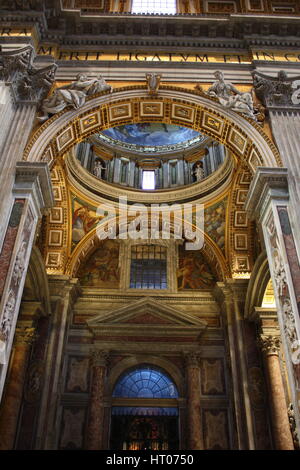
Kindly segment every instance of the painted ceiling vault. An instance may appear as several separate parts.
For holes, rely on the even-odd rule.
[[[112,143],[116,142],[117,144],[122,142],[142,147],[154,147],[156,151],[163,146],[182,144],[190,144],[195,143],[203,139],[202,135],[198,132],[189,128],[163,123],[150,122],[146,123],[136,123],[113,127],[109,129],[105,130],[100,133],[100,137],[103,135],[109,138]]]

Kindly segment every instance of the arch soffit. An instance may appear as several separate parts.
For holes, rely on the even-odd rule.
[[[45,263],[39,249],[35,246],[33,246],[29,263],[27,275],[30,276],[31,283],[34,289],[35,294],[37,299],[41,301],[45,310],[45,314],[49,314],[51,312],[50,299],[49,287],[48,282],[48,278],[45,267]]]
[[[247,161],[253,172],[257,166],[265,166],[272,167],[281,166],[280,156],[274,144],[257,123],[235,112],[223,108],[215,99],[205,96],[200,92],[188,90],[178,87],[162,86],[155,97],[149,96],[144,86],[132,86],[116,89],[111,93],[103,92],[88,98],[84,106],[76,110],[65,110],[48,119],[33,135],[24,152],[24,160],[33,161],[46,161],[50,164],[56,158],[63,155],[77,143],[97,132],[107,128],[134,122],[147,122],[156,121],[189,127],[211,137],[224,145],[232,151],[239,160]]]
[[[125,358],[117,363],[111,370],[108,378],[107,389],[108,395],[111,396],[114,388],[118,380],[122,374],[136,366],[140,366],[146,364],[159,367],[167,373],[174,382],[178,390],[180,396],[183,396],[184,388],[184,384],[182,375],[178,367],[172,362],[162,357],[151,356],[145,355],[136,355]]]
[[[265,249],[258,257],[254,265],[252,273],[249,282],[247,290],[245,306],[245,318],[251,319],[255,307],[261,306],[267,285],[270,279],[270,274],[268,261]]]

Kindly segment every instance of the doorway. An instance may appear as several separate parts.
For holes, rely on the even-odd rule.
[[[179,433],[178,392],[176,385],[165,371],[151,365],[145,364],[126,371],[118,380],[113,391],[113,401],[111,421],[111,431],[110,448],[114,450],[175,450],[179,448]]]

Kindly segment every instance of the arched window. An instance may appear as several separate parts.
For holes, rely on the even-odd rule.
[[[115,449],[132,450],[167,450],[178,449],[179,440],[178,435],[178,391],[176,386],[169,376],[159,368],[148,364],[144,364],[127,371],[120,377],[115,386],[113,394],[111,437],[111,448]]]
[[[132,13],[147,13],[168,14],[176,14],[176,0],[132,0]]]
[[[178,398],[178,393],[177,388],[173,382],[166,373],[159,369],[149,365],[143,365],[122,375],[118,381],[113,392],[113,397],[134,398]]]

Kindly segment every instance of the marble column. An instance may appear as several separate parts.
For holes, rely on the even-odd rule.
[[[274,291],[278,320],[285,357],[291,395],[291,399],[294,409],[298,435],[300,428],[300,295],[300,266],[298,252],[296,245],[297,231],[291,218],[288,184],[288,171],[284,168],[264,168],[259,166],[250,187],[245,207],[250,217],[256,219],[261,229],[265,244]]]
[[[263,353],[264,353],[266,370],[268,378],[269,394],[269,400],[271,411],[271,416],[273,431],[273,437],[276,450],[294,450],[294,446],[289,423],[287,407],[284,390],[279,360],[280,342],[280,337],[261,335],[260,341]]]
[[[5,381],[14,334],[18,316],[21,299],[31,252],[34,241],[37,224],[42,215],[44,209],[53,206],[53,198],[49,168],[46,163],[17,162],[15,181],[12,194],[13,200],[10,210],[10,216],[8,224],[4,232],[4,237],[0,252],[0,334],[5,343],[5,354],[0,371],[0,398],[1,398]]]
[[[24,326],[18,326],[16,329],[15,339],[10,376],[6,388],[5,394],[0,413],[0,450],[9,450],[13,449],[16,435],[19,413],[22,400],[24,383],[27,366],[32,343],[35,339],[35,328]]]
[[[49,342],[47,352],[45,377],[41,403],[41,410],[38,421],[37,430],[36,449],[43,449],[52,450],[56,448],[59,431],[59,424],[56,419],[59,404],[62,391],[62,387],[61,376],[62,370],[61,366],[65,352],[66,344],[68,340],[68,333],[72,315],[72,307],[78,297],[79,293],[78,279],[65,275],[48,275],[50,298],[52,306],[52,313]]]
[[[249,396],[249,388],[247,370],[245,346],[242,324],[244,320],[242,315],[243,303],[246,297],[247,284],[247,280],[243,279],[229,279],[225,282],[218,282],[214,292],[216,299],[219,303],[224,316],[224,322],[227,332],[227,345],[232,373],[232,405],[234,410],[234,414],[236,433],[236,441],[235,446],[240,450],[251,450],[255,449],[253,426],[253,420]]]
[[[291,76],[289,78],[286,72],[279,71],[277,77],[273,76],[268,76],[259,72],[254,72],[254,86],[259,97],[268,110],[268,113],[273,135],[282,160],[283,166],[287,168],[289,173],[289,189],[290,201],[289,210],[293,219],[293,224],[299,234],[300,232],[300,219],[299,215],[300,195],[300,171],[299,164],[300,144],[299,140],[300,118],[300,109],[299,90],[300,82],[298,78],[293,81]],[[298,246],[298,251],[300,251],[300,242],[299,237],[295,241]]]
[[[202,450],[203,448],[202,419],[201,421],[201,400],[200,393],[201,395],[200,382],[200,368],[197,354],[191,353],[186,356],[187,393],[187,403],[188,425],[188,449],[193,450]]]
[[[103,441],[104,409],[104,391],[107,368],[108,354],[106,351],[94,350],[92,353],[92,380],[88,423],[87,438],[87,449],[92,450],[101,450],[103,447],[102,439]]]

